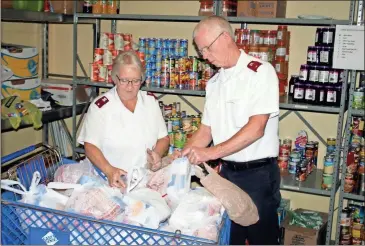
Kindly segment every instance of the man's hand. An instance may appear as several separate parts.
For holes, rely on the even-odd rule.
[[[112,187],[123,188],[127,187],[126,186],[122,180],[121,177],[123,175],[127,175],[127,172],[122,169],[117,168],[112,166],[109,166],[105,174],[107,176],[109,184]]]
[[[214,159],[214,155],[213,150],[212,148],[190,147],[189,147],[185,149],[184,148],[181,154],[183,156],[187,156],[188,159],[191,164],[200,164],[208,161]]]
[[[149,149],[147,149],[147,161],[148,169],[152,170],[150,171],[155,171],[159,170],[162,166],[162,160],[160,156],[154,151]]]

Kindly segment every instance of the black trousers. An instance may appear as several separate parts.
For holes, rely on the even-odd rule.
[[[231,221],[230,245],[244,245],[247,239],[250,245],[275,245],[279,244],[279,238],[280,234],[278,220],[277,210],[280,204],[281,197],[280,190],[280,171],[275,159],[271,159],[267,165],[261,167],[239,171],[233,171],[222,164],[221,175],[245,191],[250,196],[257,207],[260,219],[256,224],[249,226],[242,226]]]

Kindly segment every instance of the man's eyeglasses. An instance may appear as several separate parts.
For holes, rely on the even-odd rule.
[[[129,80],[131,79],[119,78],[116,74],[116,77],[118,80],[120,84],[124,85],[128,85],[130,83],[135,86],[137,86],[141,84],[142,82],[142,78],[140,79],[135,79]]]
[[[211,44],[199,50],[198,51],[200,55],[203,55],[204,52],[209,52],[211,47],[218,39],[224,32],[221,32],[211,43]]]

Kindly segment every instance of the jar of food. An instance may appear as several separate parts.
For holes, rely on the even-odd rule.
[[[314,65],[312,66],[310,66],[309,70],[309,74],[308,81],[313,82],[318,82],[319,76],[319,68],[321,67]]]
[[[278,42],[276,50],[276,60],[281,61],[285,61],[286,53],[286,46],[284,42],[285,41],[279,40],[278,41]]]
[[[337,93],[336,92],[336,83],[328,83],[326,86],[326,92],[325,101],[325,105],[330,106],[335,106]]]
[[[277,39],[278,43],[280,41],[286,42],[287,40],[287,26],[285,25],[280,25],[278,26],[277,35]]]
[[[199,16],[209,16],[214,15],[213,2],[212,0],[200,0],[200,3]]]
[[[239,28],[235,29],[235,43],[238,44],[242,44],[243,29],[237,29]]]
[[[249,51],[249,55],[253,56],[254,57],[259,58],[259,47],[257,46],[250,46]]]
[[[259,46],[260,44],[260,30],[251,30],[250,33],[250,37],[249,42],[250,46]]]
[[[288,94],[291,99],[294,93],[294,86],[295,82],[299,80],[299,76],[297,75],[292,75],[289,81],[289,89]]]
[[[263,46],[269,46],[270,44],[270,38],[269,31],[267,30],[262,30],[261,32],[261,36],[263,40],[262,43]]]
[[[331,69],[329,72],[329,82],[332,83],[338,83],[339,81],[339,70],[337,69]]]
[[[315,40],[315,46],[320,46],[322,45],[323,33],[323,28],[318,28],[316,29]]]
[[[274,67],[277,73],[280,74],[284,74],[285,65],[285,61],[276,60],[274,63]]]
[[[242,34],[242,44],[247,45],[249,45],[250,31],[249,29],[243,29]]]
[[[294,87],[293,102],[304,102],[305,85],[305,81],[304,81],[299,80],[294,83]]]
[[[307,64],[310,65],[318,65],[319,63],[318,52],[319,54],[319,48],[315,46],[309,46],[307,52]]]
[[[269,46],[275,46],[277,43],[277,31],[275,30],[268,30],[269,38]]]
[[[304,100],[306,103],[311,104],[314,102],[315,96],[315,92],[314,83],[312,82],[307,82],[305,85]]]
[[[309,66],[305,64],[303,64],[302,66],[301,64],[299,76],[299,80],[303,81],[307,81],[308,80],[309,70]]]
[[[333,47],[330,47],[322,46],[320,47],[319,48],[319,64],[322,65],[328,66],[332,66],[333,56]]]
[[[314,104],[317,105],[323,105],[324,103],[324,98],[325,92],[326,86],[325,88],[326,83],[318,82],[319,83],[314,83],[313,87],[315,95],[314,96]]]
[[[267,46],[263,46],[259,47],[259,58],[264,61],[268,62],[269,60],[269,47]]]
[[[329,81],[329,75],[330,67],[326,66],[320,66],[319,69],[318,81],[321,83],[328,83]]]
[[[325,27],[327,28],[323,28],[322,33],[322,45],[325,46],[333,47],[334,45],[335,32],[335,28],[329,27]]]

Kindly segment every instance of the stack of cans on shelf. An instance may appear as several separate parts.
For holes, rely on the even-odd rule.
[[[360,202],[349,201],[348,207],[344,208],[341,213],[340,230],[340,245],[364,245],[365,241],[364,232],[365,234],[364,225],[364,212],[365,208],[364,206],[364,202]]]
[[[364,117],[352,117],[352,134],[347,157],[347,166],[345,176],[344,192],[351,193],[362,195],[365,196],[365,151],[364,128]]]
[[[181,105],[179,102],[175,102],[172,104],[166,105],[161,101],[159,101],[160,108],[163,115],[165,119],[170,140],[169,154],[173,153],[175,149],[180,150],[184,147],[187,141],[192,135],[199,127],[201,123],[201,115],[187,115],[185,111],[181,111]]]
[[[206,83],[215,73],[215,69],[204,61],[192,56],[187,57],[188,51],[188,39],[174,39],[152,38],[142,38],[139,39],[139,51],[145,54],[146,66],[146,86],[161,88],[194,90],[201,90],[205,89]]]
[[[115,59],[121,51],[125,51],[133,49],[133,39],[131,34],[115,33],[101,33],[99,43],[99,47],[94,50],[94,56],[93,63],[90,64],[90,80],[94,82],[100,82],[113,83],[111,76],[112,65]],[[139,53],[139,55],[142,60],[143,58]]]

